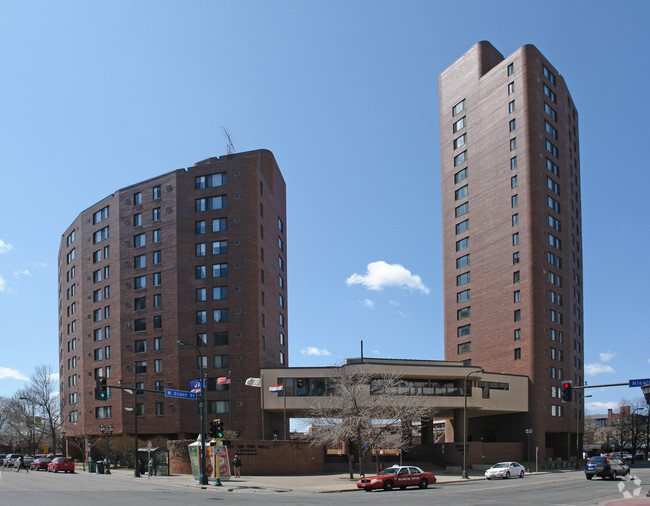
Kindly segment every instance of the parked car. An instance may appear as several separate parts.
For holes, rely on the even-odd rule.
[[[11,454],[7,454],[3,461],[3,467],[13,467],[14,465],[15,460],[21,457],[22,455],[23,454],[13,453],[9,453]]]
[[[6,454],[0,454],[0,466],[2,466],[5,458],[6,458]]]
[[[403,489],[409,486],[417,486],[422,489],[426,489],[428,485],[436,483],[436,478],[434,474],[429,472],[424,472],[421,468],[413,466],[393,466],[380,471],[377,476],[372,476],[361,478],[357,483],[357,487],[368,492],[377,489],[382,489],[389,491],[396,487]]]
[[[48,465],[51,461],[51,459],[47,458],[36,458],[30,465],[30,470],[47,470],[48,466]]]
[[[485,477],[489,480],[493,478],[502,478],[506,479],[517,476],[523,478],[525,474],[525,467],[518,463],[513,461],[509,461],[507,462],[501,462],[494,465],[485,472]]]
[[[600,456],[590,458],[585,467],[585,475],[588,480],[591,480],[594,476],[598,476],[602,478],[606,478],[615,479],[619,476],[625,476],[630,474],[630,469],[628,465],[624,464],[621,458]]]
[[[63,471],[67,473],[70,472],[74,473],[75,469],[74,462],[70,458],[60,457],[58,457],[49,462],[47,468],[48,472],[54,472]]]

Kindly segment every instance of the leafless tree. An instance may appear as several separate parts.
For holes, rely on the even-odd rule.
[[[613,431],[613,435],[622,452],[624,448],[631,448],[632,460],[633,462],[637,448],[641,447],[646,438],[646,420],[645,416],[646,408],[646,404],[644,399],[637,399],[633,401],[622,399],[619,404],[619,412],[618,416],[614,418]]]
[[[435,410],[422,402],[423,398],[415,394],[395,372],[374,373],[361,365],[342,365],[323,396],[313,397],[306,415],[313,428],[310,437],[312,443],[325,446],[344,442],[349,449],[352,445],[356,449],[360,475],[364,475],[363,461],[366,454],[382,448],[404,449],[411,445],[411,422],[415,420],[420,421],[431,417]],[[353,478],[351,452],[348,451],[349,478]]]

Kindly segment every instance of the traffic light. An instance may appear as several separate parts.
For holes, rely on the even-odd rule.
[[[105,378],[100,378],[98,377],[96,378],[95,397],[96,400],[106,400],[108,396],[107,386],[107,382]]]
[[[572,400],[572,382],[570,381],[563,381],[561,389],[562,387],[561,397],[563,402],[571,402]]]
[[[212,438],[216,438],[217,436],[217,420],[215,419],[210,422],[210,437]]]
[[[217,418],[216,423],[216,434],[217,432],[216,438],[220,439],[224,438],[224,425],[222,420]]]

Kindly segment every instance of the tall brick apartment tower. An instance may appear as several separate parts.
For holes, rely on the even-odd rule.
[[[574,385],[583,385],[583,308],[579,145],[577,111],[562,76],[533,45],[523,46],[505,59],[489,42],[479,42],[440,75],[439,80],[445,307],[445,358],[481,367],[489,371],[528,375],[530,406],[528,415],[478,419],[469,425],[468,440],[526,441],[525,429],[533,429],[531,451],[538,447],[540,458],[576,455],[576,409],[582,409],[582,402],[561,402],[561,381],[571,380]]]
[[[99,424],[113,425],[117,434],[134,432],[134,414],[123,408],[133,406],[133,394],[112,387],[107,401],[94,400],[95,376],[106,377],[108,385],[126,385],[162,391],[166,389],[190,390],[190,381],[199,378],[197,349],[177,344],[178,339],[198,346],[207,376],[207,416],[223,418],[227,430],[236,430],[246,439],[261,439],[260,389],[244,385],[246,378],[259,376],[261,368],[287,366],[287,260],[285,183],[271,151],[260,150],[204,160],[187,169],[181,169],[123,188],[82,212],[63,234],[59,252],[59,325],[60,377],[64,419],[63,430],[77,436],[99,434]],[[156,393],[138,394],[138,433],[145,436],[194,437],[200,430],[197,401],[174,399]],[[264,426],[266,434],[283,433],[282,419],[267,415]],[[217,385],[217,378],[231,375],[231,385]]]

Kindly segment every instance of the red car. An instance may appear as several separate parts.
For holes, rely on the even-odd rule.
[[[30,470],[46,470],[48,469],[48,465],[51,461],[51,459],[47,458],[36,458],[30,465]]]
[[[428,485],[436,483],[436,476],[432,473],[423,471],[419,467],[411,466],[392,466],[382,471],[376,476],[365,477],[358,480],[357,487],[369,492],[375,489],[382,489],[389,491],[396,487],[403,489],[409,486],[417,486],[422,489],[426,489]]]
[[[58,457],[49,462],[47,468],[48,472],[54,471],[55,473],[59,471],[63,471],[67,473],[72,471],[74,474],[75,468],[74,463],[71,459],[62,457]]]

